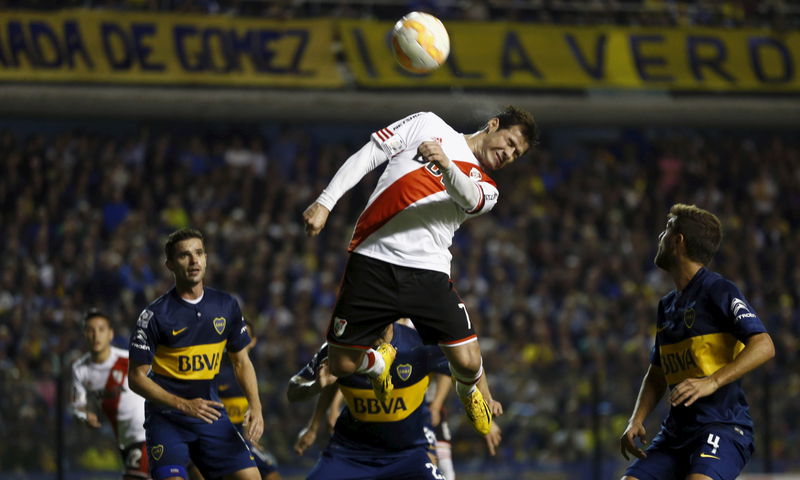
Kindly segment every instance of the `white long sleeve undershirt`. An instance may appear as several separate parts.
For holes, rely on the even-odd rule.
[[[388,160],[383,150],[371,140],[358,151],[349,157],[336,173],[327,186],[317,198],[317,202],[326,208],[331,211],[340,198],[350,189],[354,186],[365,176],[384,162]]]
[[[453,200],[456,203],[465,210],[469,212],[473,210],[478,206],[481,199],[482,192],[480,187],[475,183],[451,161],[447,168],[441,168],[443,176],[443,181],[447,192]]]
[[[371,171],[387,160],[386,153],[371,140],[358,151],[349,157],[336,173],[327,186],[317,198],[317,202],[331,211],[341,197]],[[455,203],[467,211],[471,211],[479,204],[481,197],[481,189],[451,161],[447,168],[441,168],[445,189]]]

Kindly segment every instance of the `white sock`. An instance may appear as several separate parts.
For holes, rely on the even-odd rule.
[[[483,373],[482,359],[481,361],[481,365],[477,373],[474,378],[464,378],[458,375],[451,366],[451,374],[455,381],[456,392],[461,399],[464,400],[477,388],[476,385]]]
[[[476,388],[476,384],[465,384],[458,380],[456,380],[455,384],[457,393],[460,398],[464,399],[468,397]]]
[[[369,375],[367,376],[377,377],[383,372],[385,365],[382,355],[378,354],[374,349],[371,348],[366,351],[362,357],[361,362],[355,372]]]
[[[449,442],[437,441],[436,444],[436,451],[439,464],[438,465],[439,470],[447,480],[455,480],[455,475],[451,451],[451,446]]]

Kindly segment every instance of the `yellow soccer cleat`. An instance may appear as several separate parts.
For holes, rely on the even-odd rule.
[[[391,367],[396,356],[396,348],[387,343],[383,343],[375,350],[383,358],[384,364],[384,370],[379,376],[375,377],[370,376],[369,378],[375,395],[380,402],[384,402],[388,400],[390,395],[394,388],[391,378]]]
[[[484,399],[480,391],[476,388],[466,399],[462,399],[468,417],[474,429],[482,435],[489,434],[492,423],[492,414],[488,405]]]

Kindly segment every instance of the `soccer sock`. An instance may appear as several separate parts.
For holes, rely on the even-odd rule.
[[[456,373],[452,366],[450,368],[451,374],[455,381],[456,392],[462,400],[466,400],[469,395],[477,388],[476,385],[483,373],[482,358],[481,360],[481,365],[476,375],[472,378],[465,378]]]
[[[382,373],[385,367],[385,364],[382,356],[373,349],[371,348],[366,351],[362,357],[361,363],[356,370],[357,373],[365,374],[369,376],[376,377]]]
[[[456,480],[452,458],[451,447],[450,442],[436,440],[436,452],[439,464],[438,467],[441,472],[447,480]]]

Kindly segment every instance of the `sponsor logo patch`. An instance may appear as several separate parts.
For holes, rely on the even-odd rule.
[[[480,171],[476,168],[473,167],[470,171],[469,175],[471,179],[475,181],[479,181],[482,179],[482,175]]]
[[[136,332],[134,337],[134,341],[142,342],[144,344],[148,343],[147,342],[146,335],[143,329],[139,328]]]
[[[153,316],[153,312],[149,310],[145,309],[141,313],[137,320],[137,327],[143,328],[147,328],[150,320]]]
[[[735,323],[745,318],[756,318],[756,315],[750,312],[749,309],[744,301],[738,298],[734,298],[731,303],[730,307],[732,312],[735,317]]]

